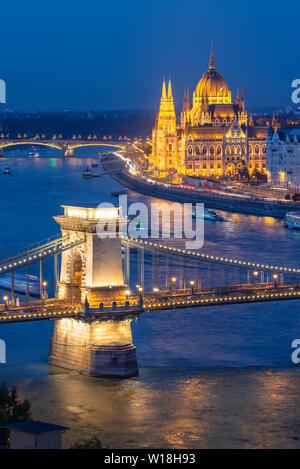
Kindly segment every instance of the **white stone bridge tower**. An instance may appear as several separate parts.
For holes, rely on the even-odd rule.
[[[127,223],[126,219],[120,217],[119,208],[91,208],[76,206],[63,206],[65,214],[53,218],[60,224],[63,237],[67,237],[72,241],[86,239],[83,243],[62,253],[60,281],[58,285],[58,298],[84,302],[86,297],[91,307],[98,307],[100,302],[112,304],[112,301],[123,301],[125,297],[125,288],[122,264],[121,242],[120,233],[123,225]],[[98,234],[102,232],[103,238]]]
[[[132,342],[131,322],[135,315],[126,312],[125,302],[126,298],[122,264],[121,239],[119,235],[121,231],[123,223],[128,223],[126,219],[120,217],[119,208],[95,208],[76,206],[63,206],[65,214],[53,218],[61,225],[62,236],[66,238],[67,242],[76,241],[76,246],[68,250],[62,252],[61,273],[60,280],[58,284],[58,298],[84,304],[87,298],[89,305],[76,319],[66,318],[55,321],[54,333],[50,344],[49,363],[58,366],[92,376],[113,377],[130,377],[138,374],[138,367],[135,347]],[[122,311],[114,312],[113,301],[118,308],[118,303],[123,305]],[[103,302],[104,312],[98,307]],[[99,238],[99,231],[106,236]],[[108,305],[111,312],[105,310]],[[82,243],[78,243],[82,238]]]

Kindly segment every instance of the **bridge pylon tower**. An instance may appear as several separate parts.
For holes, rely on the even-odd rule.
[[[63,206],[65,213],[61,216],[54,217],[61,227],[62,236],[70,240],[82,239],[85,235],[85,241],[71,249],[62,252],[60,280],[58,284],[58,299],[83,304],[82,313],[78,318],[65,318],[56,321],[50,345],[49,358],[50,364],[77,371],[91,376],[124,377],[134,376],[138,374],[138,368],[136,354],[136,349],[132,342],[131,323],[132,317],[124,312],[121,318],[117,315],[104,314],[99,319],[99,312],[108,307],[112,310],[120,304],[124,305],[126,300],[122,263],[121,240],[119,234],[123,224],[128,222],[119,215],[119,208],[103,208],[76,206]]]
[[[72,242],[85,237],[87,241],[62,253],[60,280],[58,284],[58,298],[85,302],[86,296],[90,307],[98,307],[102,303],[111,305],[113,301],[125,301],[125,285],[122,264],[121,239],[119,235],[123,224],[128,222],[119,216],[119,208],[105,208],[74,206],[63,206],[65,215],[53,217],[61,228],[62,236]]]

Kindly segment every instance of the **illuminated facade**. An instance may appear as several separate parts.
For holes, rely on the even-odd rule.
[[[119,208],[100,208],[64,206],[64,215],[54,217],[61,227],[62,236],[70,240],[75,244],[82,239],[86,241],[77,246],[62,252],[60,281],[58,283],[58,299],[70,299],[75,298],[84,303],[86,296],[91,306],[98,306],[101,301],[110,303],[114,300],[125,299],[125,286],[122,266],[121,245],[121,240],[118,236],[118,232],[126,221],[119,216]],[[105,229],[104,237],[100,237],[100,231]]]
[[[300,191],[300,129],[279,129],[275,131],[270,127],[267,142],[267,171],[269,183],[275,186],[282,187],[289,189],[292,191]]]
[[[173,172],[180,176],[212,176],[235,175],[238,170],[245,166],[251,174],[255,169],[261,172],[266,172],[266,147],[267,127],[255,126],[252,117],[248,118],[243,93],[237,92],[236,100],[233,104],[231,92],[225,80],[215,69],[215,63],[212,48],[208,70],[199,81],[193,94],[193,100],[191,106],[188,89],[184,92],[184,100],[180,120],[176,119],[175,109],[170,79],[167,88],[164,80],[163,83],[160,107],[152,134],[152,153],[149,159],[149,167],[159,177],[163,177]]]

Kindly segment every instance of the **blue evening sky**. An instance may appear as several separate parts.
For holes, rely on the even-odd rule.
[[[211,39],[214,43],[216,69],[224,76],[235,97],[237,86],[244,87],[246,106],[290,105],[291,81],[300,77],[300,2],[295,0],[287,2],[254,0],[250,2],[216,0],[212,1],[190,0],[126,0],[88,0],[82,1],[56,0],[48,1],[26,0],[9,0],[1,5],[1,33],[2,39],[0,76],[7,82],[7,102],[16,108],[25,105],[35,108],[62,109],[157,109],[160,97],[162,77],[171,75],[176,104],[181,103],[184,85],[189,85],[191,94],[208,65]]]

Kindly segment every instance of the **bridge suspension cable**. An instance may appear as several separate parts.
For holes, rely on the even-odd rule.
[[[122,241],[123,246],[134,247],[140,249],[144,249],[148,251],[156,252],[157,251],[165,254],[210,262],[227,266],[238,267],[249,269],[259,269],[259,271],[268,272],[275,272],[295,274],[300,274],[300,268],[293,268],[282,266],[277,266],[252,262],[233,259],[227,257],[215,256],[191,250],[180,249],[168,246],[157,242],[145,241],[140,239],[136,240],[128,238],[124,238]]]
[[[42,245],[36,247],[32,249],[27,250],[15,256],[0,261],[0,274],[8,272],[14,270],[23,266],[29,265],[60,253],[66,250],[79,245],[86,241],[85,237],[80,238],[75,240],[71,240],[67,235],[63,237],[58,237]]]

